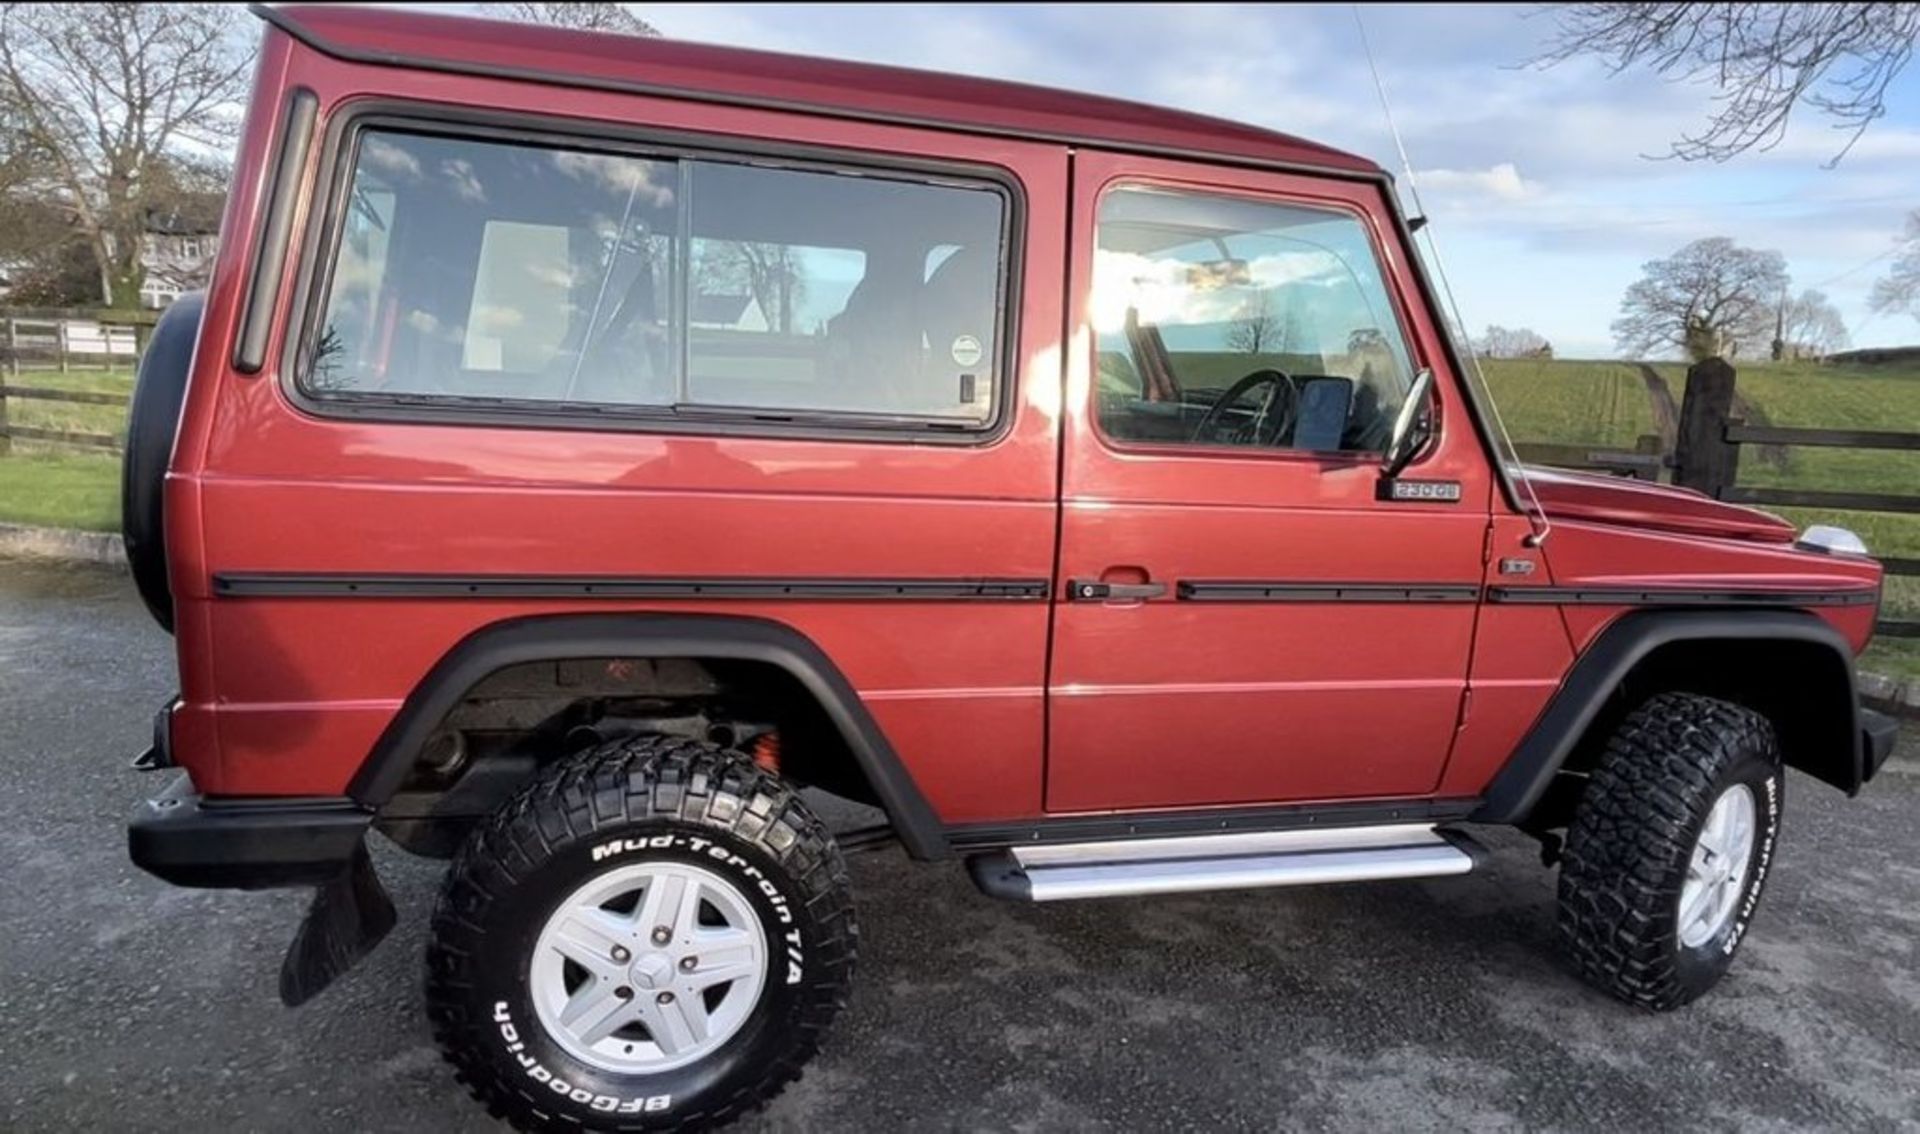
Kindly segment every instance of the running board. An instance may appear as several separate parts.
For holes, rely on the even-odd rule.
[[[1423,823],[1276,831],[1023,846],[968,859],[968,868],[977,886],[989,896],[1039,902],[1075,899],[1446,876],[1466,873],[1474,867],[1476,846],[1462,834]]]

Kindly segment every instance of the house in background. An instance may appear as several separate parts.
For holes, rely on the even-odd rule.
[[[694,328],[765,332],[772,328],[755,297],[744,294],[695,293],[691,298],[689,321]]]
[[[148,210],[141,252],[143,279],[140,296],[142,307],[163,308],[185,293],[205,286],[219,245],[219,220],[225,198],[215,194],[194,194],[171,206]]]

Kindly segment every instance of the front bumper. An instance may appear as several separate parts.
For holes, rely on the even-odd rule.
[[[1895,746],[1899,722],[1892,716],[1864,708],[1860,709],[1862,732],[1862,781],[1872,779],[1888,758]]]
[[[183,774],[165,793],[142,804],[128,826],[129,855],[136,866],[166,881],[179,886],[251,889],[319,885],[347,874],[373,814],[345,797],[251,798],[206,798],[195,793],[191,781]]]

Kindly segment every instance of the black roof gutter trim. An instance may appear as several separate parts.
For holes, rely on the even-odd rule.
[[[1383,169],[1359,170],[1307,162],[1290,162],[1219,151],[1152,145],[1092,135],[1053,133],[914,115],[862,110],[844,105],[785,100],[649,83],[586,76],[534,68],[492,66],[410,55],[395,51],[353,48],[325,39],[275,7],[254,2],[248,9],[255,15],[315,51],[348,62],[528,82],[773,111],[806,113],[841,119],[1098,148],[1116,151],[1326,176],[1354,181],[1391,184],[1391,175]]]

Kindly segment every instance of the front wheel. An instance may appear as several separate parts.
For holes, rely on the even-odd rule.
[[[491,1111],[524,1129],[677,1130],[715,1126],[759,1106],[800,1074],[849,989],[857,934],[845,868],[826,828],[786,784],[734,753],[704,743],[652,737],[610,743],[551,768],[472,835],[453,867],[433,920],[428,956],[428,1005],[437,1039],[462,1080]]]
[[[1765,718],[1742,706],[1692,694],[1663,694],[1628,715],[1601,756],[1569,829],[1560,882],[1559,934],[1584,978],[1622,999],[1656,1010],[1671,1009],[1695,999],[1716,984],[1728,969],[1758,904],[1774,851],[1783,803],[1783,773],[1774,733]]]

